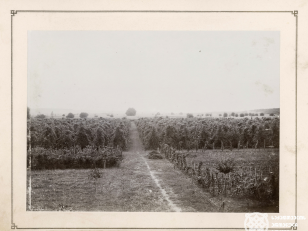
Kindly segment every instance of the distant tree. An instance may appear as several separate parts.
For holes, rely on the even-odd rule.
[[[187,113],[187,118],[193,118],[194,117],[193,114],[189,113]]]
[[[224,118],[225,117],[228,117],[228,114],[227,113],[223,113]]]
[[[270,113],[270,116],[274,116],[274,114],[272,113]]]
[[[219,116],[222,116],[222,114],[219,114]]]
[[[63,114],[62,117],[65,117],[65,114]]]
[[[248,116],[248,113],[245,113],[245,116]]]
[[[96,118],[99,116],[95,115],[93,116]]]
[[[135,116],[136,114],[136,110],[133,108],[129,108],[128,110],[127,108],[126,115],[129,116]]]
[[[43,114],[39,114],[35,117],[41,119],[43,119],[47,117]]]
[[[240,117],[244,117],[244,113],[242,113],[241,112]]]
[[[68,118],[74,118],[74,114],[72,113],[67,113],[69,114],[65,117]]]
[[[174,115],[173,111],[171,114],[172,115]]]
[[[80,118],[87,118],[88,117],[88,113],[84,112],[80,113],[79,117],[80,115]]]
[[[238,117],[238,114],[235,114],[235,117]]]
[[[30,109],[31,108],[27,107],[27,119],[30,119],[31,115],[30,117]]]
[[[264,113],[260,113],[260,116],[264,116]]]
[[[235,113],[233,112],[232,111],[231,116],[235,116]]]

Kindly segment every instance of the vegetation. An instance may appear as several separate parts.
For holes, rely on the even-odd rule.
[[[72,113],[67,113],[69,114],[65,117],[68,118],[74,118],[74,114]]]
[[[27,107],[27,119],[30,119],[31,115],[30,117],[30,109],[31,108]]]
[[[134,108],[130,108],[126,111],[126,115],[129,116],[135,116],[136,114],[136,110]]]
[[[263,161],[261,165],[255,165],[251,166],[250,164],[258,164],[256,163],[248,162],[244,163],[236,162],[234,158],[228,158],[217,161],[217,156],[214,160],[215,165],[206,158],[207,161],[196,161],[198,160],[189,161],[188,158],[191,154],[177,151],[168,145],[163,145],[162,152],[167,160],[174,164],[174,168],[177,168],[190,177],[198,185],[208,191],[214,196],[221,195],[230,197],[253,198],[265,201],[269,201],[274,199],[277,203],[279,187],[279,176],[278,159],[269,162],[265,166]]]
[[[36,118],[41,119],[43,119],[47,117],[43,114],[38,114],[36,117]]]
[[[92,119],[88,120],[72,119],[64,119],[60,120],[54,119],[31,119],[28,123],[28,136],[29,138],[27,143],[28,157],[32,156],[32,169],[84,168],[90,168],[94,166],[102,166],[104,161],[107,161],[107,167],[116,165],[122,150],[127,149],[130,122],[125,119]]]
[[[193,114],[189,113],[187,113],[187,118],[193,118],[194,117]]]
[[[81,113],[80,114],[80,118],[87,118],[88,117],[88,113],[84,112],[83,112]]]
[[[136,121],[141,139],[146,149],[155,149],[159,147],[158,142],[162,144],[167,144],[178,150],[207,149],[221,149],[228,148],[232,150],[232,148],[264,148],[270,146],[277,148],[279,148],[279,118],[261,118],[257,117],[251,120],[247,118],[240,119],[230,118],[141,118]]]

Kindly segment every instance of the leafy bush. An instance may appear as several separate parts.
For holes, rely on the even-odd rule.
[[[163,159],[163,156],[159,153],[157,151],[153,151],[149,153],[148,156],[149,159]]]
[[[98,153],[95,149],[89,147],[87,150],[81,150],[75,154],[69,150],[65,150],[65,155],[63,150],[56,150],[36,149],[32,150],[33,154],[31,156],[31,170],[56,169],[81,169],[100,168],[104,168],[104,161],[106,161],[106,168],[111,167],[118,166],[118,162],[123,158],[115,150],[111,150],[110,148],[102,153]],[[27,167],[29,167],[29,163],[30,153],[28,153]]]
[[[216,168],[219,172],[226,174],[230,172],[233,172],[235,168],[235,160],[230,158],[225,158],[227,159],[223,159],[218,162]]]

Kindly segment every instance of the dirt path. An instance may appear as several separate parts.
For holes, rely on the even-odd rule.
[[[156,186],[159,190],[163,199],[167,204],[171,211],[181,212],[212,211],[218,211],[217,207],[211,202],[209,194],[206,193],[199,188],[191,182],[191,180],[180,171],[173,168],[173,165],[165,159],[159,160],[153,160],[146,158],[148,151],[145,151],[140,139],[138,131],[136,126],[134,122],[132,122],[130,132],[131,146],[129,151],[136,153],[144,162],[150,175]]]
[[[131,143],[132,141],[131,146],[129,151],[133,151],[134,152],[142,158],[145,163],[150,174],[157,187],[158,187],[164,200],[168,202],[168,205],[172,211],[179,212],[183,211],[170,199],[170,198],[168,194],[164,188],[160,185],[159,180],[155,175],[153,171],[151,171],[151,169],[147,162],[147,160],[140,154],[145,152],[143,146],[139,137],[139,132],[138,134],[137,128],[134,122],[132,122],[131,127],[130,133]]]

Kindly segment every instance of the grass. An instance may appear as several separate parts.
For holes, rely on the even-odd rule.
[[[60,210],[63,206],[65,210],[78,211],[158,211],[168,211],[168,208],[161,197],[159,190],[155,185],[141,159],[133,159],[125,163],[120,168],[102,169],[98,169],[102,173],[102,177],[97,179],[95,190],[95,180],[89,180],[88,176],[91,170],[52,170],[32,171],[32,204],[32,210]]]

